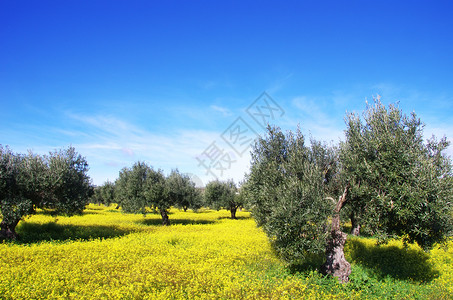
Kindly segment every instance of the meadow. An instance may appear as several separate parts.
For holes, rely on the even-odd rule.
[[[288,266],[276,257],[265,234],[258,228],[248,212],[242,211],[237,212],[238,220],[230,220],[228,211],[201,210],[196,213],[190,211],[183,212],[173,208],[170,212],[171,226],[161,226],[160,215],[153,214],[143,215],[124,214],[113,206],[107,207],[90,204],[81,216],[65,217],[53,217],[48,212],[42,211],[21,221],[17,230],[22,239],[18,242],[0,243],[0,299],[7,299],[450,299],[453,292],[453,240],[445,245],[438,245],[428,253],[422,251],[417,245],[404,245],[397,239],[379,247],[372,238],[349,237],[345,249],[346,258],[351,262],[353,270],[348,284],[340,284],[334,279],[322,276],[315,269],[322,261],[322,257],[312,257],[300,266]]]

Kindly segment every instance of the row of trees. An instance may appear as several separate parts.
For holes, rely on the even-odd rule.
[[[171,206],[175,206],[185,211],[189,208],[196,210],[202,207],[202,198],[201,191],[195,187],[189,176],[185,174],[181,174],[178,170],[173,170],[167,178],[161,170],[155,170],[150,166],[143,162],[138,161],[131,168],[124,168],[120,171],[118,179],[113,183],[108,181],[102,186],[96,187],[91,202],[108,205],[112,203],[117,203],[117,208],[122,207],[122,210],[127,213],[141,213],[145,215],[149,210],[158,211],[161,215],[163,225],[169,225],[168,211]]]
[[[120,171],[119,176],[115,183],[107,182],[103,185],[95,188],[91,202],[108,205],[112,203],[117,203],[117,208],[121,207],[124,212],[129,213],[140,213],[145,214],[151,211],[158,211],[162,218],[163,225],[169,225],[168,209],[173,206],[185,210],[190,209],[197,210],[203,206],[207,206],[217,209],[225,208],[231,212],[231,218],[236,219],[236,211],[243,203],[235,183],[231,180],[223,182],[219,181],[212,181],[203,189],[197,188],[188,175],[180,173],[177,169],[172,171],[169,176],[166,177],[161,170],[155,170],[150,166],[143,162],[136,162],[131,168],[124,168]]]
[[[86,160],[76,152],[73,147],[53,152],[43,156],[37,155],[30,152],[26,155],[15,153],[8,148],[0,146],[0,212],[2,220],[0,226],[0,239],[16,239],[17,235],[15,229],[17,224],[23,217],[34,213],[37,208],[50,209],[52,213],[72,215],[81,213],[93,191],[88,174],[88,165]]]
[[[346,116],[346,140],[336,147],[312,140],[308,144],[300,131],[284,133],[278,128],[268,127],[267,136],[257,140],[252,152],[251,169],[243,189],[257,223],[262,226],[279,254],[291,263],[301,262],[309,253],[325,253],[326,261],[321,268],[324,273],[333,275],[343,282],[347,282],[351,271],[350,265],[344,258],[343,249],[347,235],[340,230],[341,217],[351,218],[354,232],[358,233],[360,226],[383,241],[395,237],[401,237],[408,242],[416,242],[427,250],[435,243],[444,241],[453,231],[453,181],[451,160],[444,153],[449,144],[445,137],[439,141],[433,138],[423,142],[423,125],[415,114],[405,115],[397,106],[391,105],[387,108],[377,99],[373,105],[368,105],[362,116],[352,113]]]
[[[185,211],[190,208],[196,210],[204,206],[209,206],[216,209],[225,208],[231,212],[232,218],[236,218],[236,210],[243,204],[233,181],[222,182],[216,181],[209,183],[205,189],[205,197],[200,188],[196,188],[188,175],[182,174],[177,170],[173,170],[169,176],[165,176],[161,170],[155,170],[143,162],[137,162],[130,168],[124,168],[119,172],[119,177],[114,183],[107,181],[104,185],[94,188],[88,175],[88,164],[85,158],[78,154],[73,147],[53,152],[43,156],[37,155],[30,152],[26,155],[15,153],[8,148],[0,146],[0,214],[1,218],[0,233],[0,239],[17,239],[16,226],[23,217],[35,213],[37,208],[50,210],[51,214],[68,215],[81,214],[88,202],[101,203],[108,205],[115,202],[125,213],[141,213],[146,214],[149,209],[160,212],[163,225],[169,225],[168,209],[173,205]]]
[[[201,193],[195,188],[195,184],[191,181],[189,176],[182,174],[177,170],[172,171],[168,177],[165,177],[162,170],[155,170],[143,162],[137,162],[130,168],[124,168],[120,172],[119,177],[115,183],[117,192],[116,197],[117,202],[122,208],[124,212],[131,213],[141,213],[146,214],[147,207],[160,212],[163,225],[169,225],[168,210],[172,205],[186,209],[190,208],[197,209],[201,207]]]

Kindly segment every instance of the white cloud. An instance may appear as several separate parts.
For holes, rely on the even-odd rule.
[[[304,96],[298,96],[300,97],[296,97],[292,100],[292,104],[302,113],[307,117],[311,119],[316,120],[320,122],[325,122],[329,120],[331,120],[330,119],[320,105],[320,102],[315,99]]]

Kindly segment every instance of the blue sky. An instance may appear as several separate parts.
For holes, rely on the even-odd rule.
[[[204,183],[215,178],[242,180],[250,159],[247,147],[248,139],[265,132],[253,117],[256,106],[266,111],[266,105],[280,110],[267,110],[268,121],[285,129],[295,129],[298,123],[303,131],[318,139],[336,142],[343,138],[345,112],[363,111],[366,101],[379,94],[385,104],[398,102],[405,113],[416,112],[426,124],[425,135],[447,136],[451,140],[453,133],[453,4],[448,1],[272,1],[0,1],[0,143],[22,153],[29,149],[40,154],[71,145],[88,160],[94,184],[116,179],[120,169],[141,160],[168,173],[174,168],[197,177]]]

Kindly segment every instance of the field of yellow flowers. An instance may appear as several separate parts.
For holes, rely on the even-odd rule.
[[[449,299],[453,293],[453,242],[437,247],[427,254],[415,245],[404,246],[397,240],[383,246],[376,246],[374,239],[350,238],[345,247],[347,259],[352,263],[353,271],[350,284],[342,285],[330,278],[325,278],[312,268],[309,261],[305,266],[287,266],[275,256],[267,238],[247,212],[238,212],[239,220],[228,220],[229,212],[223,211],[202,210],[196,213],[172,209],[170,214],[171,226],[166,227],[160,226],[160,216],[155,214],[141,215],[123,214],[113,206],[108,207],[89,205],[82,216],[64,217],[54,217],[42,211],[22,221],[17,230],[22,239],[19,243],[0,243],[0,299],[363,299],[367,298],[410,299]],[[316,265],[322,258],[314,257],[311,265]]]

